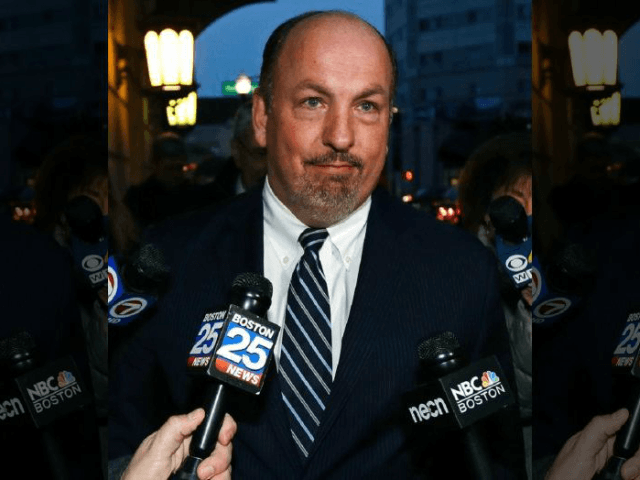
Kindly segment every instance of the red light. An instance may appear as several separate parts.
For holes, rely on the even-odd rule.
[[[409,182],[413,181],[414,177],[412,170],[406,170],[403,174],[403,178],[407,181]]]

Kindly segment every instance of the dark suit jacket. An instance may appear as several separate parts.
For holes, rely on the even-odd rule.
[[[507,335],[498,293],[495,262],[490,253],[472,236],[429,218],[382,193],[375,192],[369,218],[360,270],[349,320],[343,338],[341,357],[324,419],[318,431],[307,464],[303,464],[292,441],[274,367],[260,396],[240,394],[232,398],[230,411],[240,426],[233,442],[233,479],[241,479],[422,478],[411,471],[415,462],[421,463],[418,473],[427,478],[443,478],[434,469],[444,465],[449,478],[464,478],[450,473],[463,462],[450,461],[462,455],[449,436],[436,431],[427,441],[432,455],[426,455],[423,446],[407,441],[401,395],[414,387],[418,370],[417,344],[425,338],[446,330],[454,332],[471,360],[496,353],[506,370],[510,370]],[[263,270],[263,233],[261,193],[257,189],[234,200],[204,220],[202,214],[181,223],[176,239],[159,244],[165,248],[181,248],[181,256],[168,255],[173,267],[173,288],[160,303],[157,315],[140,325],[111,368],[110,455],[113,459],[132,453],[144,437],[160,426],[169,415],[188,412],[203,384],[186,375],[186,361],[205,311],[225,303],[230,284],[238,273]],[[510,439],[511,451],[505,455],[515,461],[522,452],[517,440]],[[516,438],[520,427],[512,423]]]

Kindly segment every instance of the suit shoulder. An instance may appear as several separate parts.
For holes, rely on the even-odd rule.
[[[491,252],[473,235],[460,227],[436,220],[433,216],[418,210],[386,194],[377,197],[377,209],[384,224],[396,233],[398,241],[408,248],[421,250],[436,251],[445,256],[450,255],[459,256],[462,251],[470,255],[478,255],[489,260],[493,257]]]

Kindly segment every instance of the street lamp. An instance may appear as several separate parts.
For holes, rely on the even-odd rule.
[[[164,91],[178,91],[193,88],[194,52],[194,38],[192,32],[186,29],[179,32],[170,28],[165,28],[159,33],[150,29],[145,35],[144,40],[150,83],[152,87]]]
[[[252,88],[252,81],[248,76],[244,74],[240,74],[237,78],[235,84],[236,92],[240,95],[246,95],[251,92]]]
[[[176,99],[170,99],[166,108],[167,118],[169,126],[174,127],[187,127],[195,125],[196,121],[197,101],[197,95],[195,91],[191,91],[187,97]]]
[[[607,89],[613,89],[617,87],[618,39],[614,30],[606,30],[602,33],[593,27],[583,33],[573,30],[568,37],[568,41],[574,82],[576,87],[590,91],[601,91]]]

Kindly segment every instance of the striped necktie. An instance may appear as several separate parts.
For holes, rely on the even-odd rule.
[[[305,250],[293,273],[289,289],[280,362],[280,371],[283,400],[289,413],[292,436],[302,454],[306,458],[314,439],[314,435],[320,423],[332,385],[332,356],[330,306],[327,286],[318,253],[328,234],[327,230],[309,228],[302,233],[298,240]]]

